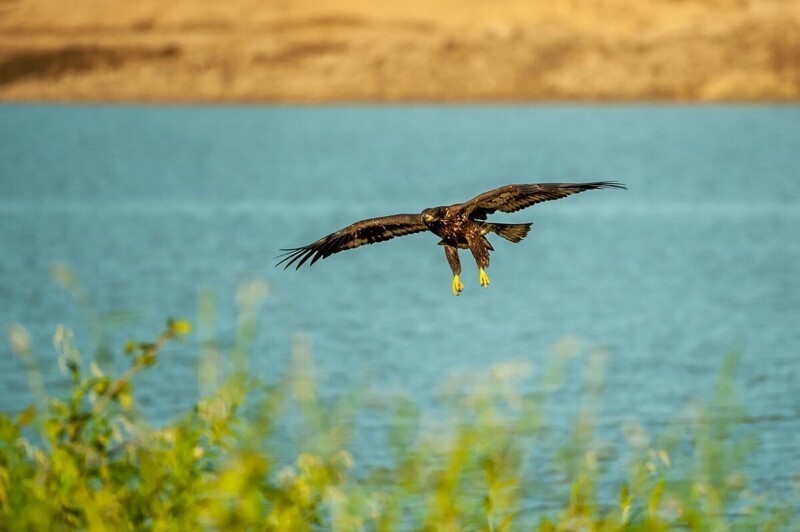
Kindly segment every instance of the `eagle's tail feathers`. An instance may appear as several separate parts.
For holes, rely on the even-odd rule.
[[[512,224],[492,223],[490,230],[505,239],[513,243],[517,243],[526,237],[530,230],[532,223]]]

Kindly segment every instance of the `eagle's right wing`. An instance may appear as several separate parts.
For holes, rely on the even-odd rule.
[[[425,231],[427,228],[422,222],[419,214],[399,214],[390,216],[361,220],[305,246],[280,250],[285,252],[276,266],[286,263],[284,267],[286,269],[294,263],[299,260],[296,267],[298,269],[311,258],[310,266],[318,260],[339,252],[355,248],[365,244],[370,244],[387,240],[399,236]]]
[[[486,219],[486,216],[498,210],[505,213],[515,212],[541,202],[558,199],[587,190],[610,188],[625,189],[624,185],[611,181],[600,181],[602,182],[579,183],[558,183],[524,184],[507,185],[481,194],[464,203],[460,207],[465,214],[474,219]]]

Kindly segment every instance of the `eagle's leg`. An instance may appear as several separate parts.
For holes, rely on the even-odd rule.
[[[457,248],[446,244],[444,244],[445,254],[454,276],[452,283],[452,291],[457,297],[464,287],[459,276],[461,272],[461,266]]]
[[[469,242],[469,247],[479,269],[479,282],[482,287],[489,288],[490,280],[485,270],[489,265],[489,250],[491,249],[490,245],[484,237],[479,240]]]

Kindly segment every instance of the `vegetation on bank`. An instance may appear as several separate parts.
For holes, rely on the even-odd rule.
[[[113,375],[77,350],[72,331],[60,326],[53,337],[61,368],[73,383],[67,396],[47,395],[25,328],[11,327],[11,346],[27,367],[35,403],[17,415],[0,414],[0,530],[105,529],[195,530],[199,529],[266,530],[660,530],[671,528],[702,530],[783,530],[799,524],[791,506],[751,491],[743,463],[757,442],[739,426],[742,414],[736,393],[736,356],[729,357],[708,401],[691,405],[662,435],[653,438],[640,425],[626,427],[627,442],[612,454],[599,440],[594,423],[603,387],[601,354],[585,354],[586,371],[571,431],[560,445],[542,445],[553,433],[553,396],[571,377],[563,356],[556,356],[549,367],[527,379],[524,366],[516,363],[495,367],[484,377],[458,385],[441,407],[443,413],[430,424],[422,406],[409,399],[358,394],[335,400],[323,400],[317,392],[310,351],[302,341],[293,348],[291,370],[276,384],[265,384],[247,373],[246,360],[255,335],[260,289],[245,291],[235,345],[225,350],[212,341],[201,341],[201,400],[164,427],[150,425],[137,407],[135,376],[142,371],[156,371],[164,346],[192,332],[188,321],[170,319],[164,331],[151,341],[128,342],[123,349],[131,364],[122,375]],[[364,412],[385,428],[370,440],[384,442],[382,457],[374,464],[361,464],[355,441]]]

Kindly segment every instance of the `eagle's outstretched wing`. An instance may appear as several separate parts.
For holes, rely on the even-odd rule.
[[[399,214],[390,216],[361,220],[322,238],[313,243],[302,247],[282,250],[286,252],[276,266],[286,263],[284,269],[298,261],[296,268],[298,269],[311,258],[310,266],[318,260],[342,251],[355,248],[365,244],[370,244],[387,240],[399,236],[425,231],[427,228],[422,222],[419,214]]]
[[[610,188],[625,189],[624,185],[611,181],[601,181],[586,183],[555,183],[507,185],[481,194],[464,203],[460,207],[465,214],[472,218],[481,220],[498,210],[507,213],[511,213],[541,202],[558,199],[587,190]]]

